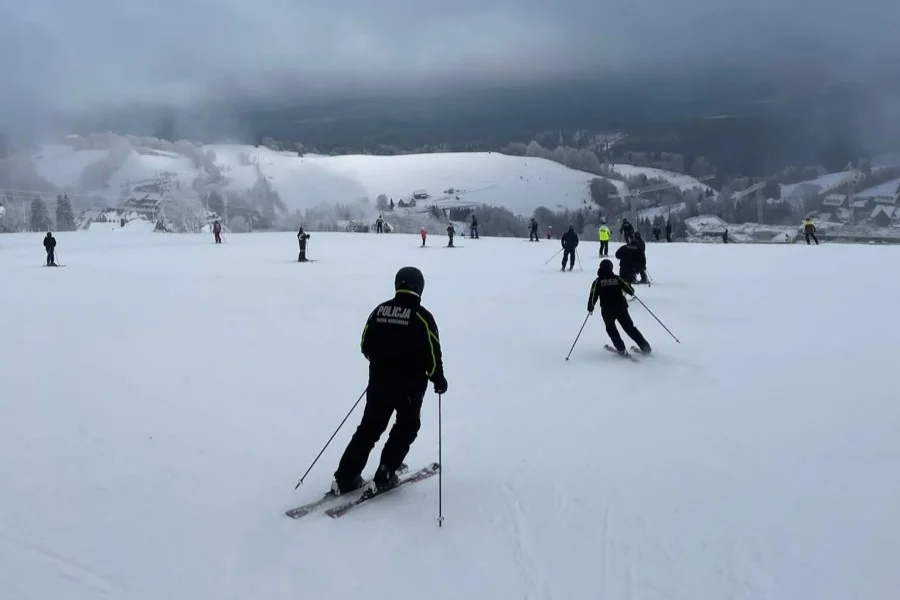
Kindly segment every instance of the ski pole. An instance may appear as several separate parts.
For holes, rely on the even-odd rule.
[[[441,528],[444,519],[442,511],[442,474],[443,470],[442,453],[442,394],[439,394],[438,405],[438,409],[439,449],[439,457],[438,462],[440,466],[438,473],[439,495],[438,501],[439,507],[438,524]]]
[[[578,261],[579,267],[581,271],[583,271],[582,262],[581,264],[580,256],[577,251],[578,250],[575,250],[575,254]]]
[[[545,262],[545,266],[547,264],[557,256],[563,250],[561,247],[558,251]]]
[[[591,313],[588,313],[586,316],[584,321],[570,349],[569,353],[564,360],[568,361],[581,334],[584,328]]]
[[[367,387],[362,393],[331,436],[314,460],[307,470],[297,483],[294,489],[296,490],[302,484],[309,473],[345,423],[367,392]]]
[[[647,311],[647,312],[651,314],[664,329],[668,332],[670,336],[672,336],[675,341],[680,344],[680,341],[662,322],[646,305],[642,300],[635,295],[634,297]]]

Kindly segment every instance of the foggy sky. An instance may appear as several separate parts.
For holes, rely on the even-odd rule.
[[[119,103],[136,100],[184,105],[222,94],[250,93],[263,97],[278,93],[329,92],[354,88],[407,90],[432,85],[520,82],[556,76],[618,72],[634,67],[687,68],[708,63],[753,64],[779,69],[808,62],[837,78],[850,76],[849,66],[900,54],[896,27],[900,20],[899,0],[619,0],[439,0],[0,0],[0,123],[89,108],[101,102]]]

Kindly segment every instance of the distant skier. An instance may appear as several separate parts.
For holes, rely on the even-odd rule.
[[[807,244],[810,245],[811,238],[818,246],[819,242],[815,234],[816,228],[813,222],[809,217],[804,222],[803,227],[805,239]]]
[[[46,236],[43,241],[43,245],[46,251],[46,266],[58,266],[55,261],[55,248],[57,244],[57,240],[53,237],[51,232],[47,232]]]
[[[376,233],[383,233],[384,231],[384,227],[385,223],[384,220],[380,214],[378,218],[377,218],[375,223]]]
[[[652,233],[654,237],[654,241],[659,242],[661,238],[662,232],[661,228],[658,226],[654,226],[652,230]]]
[[[479,239],[478,222],[476,216],[473,214],[471,218],[470,234],[470,238],[475,239]]]
[[[639,273],[641,278],[639,282],[642,284],[650,282],[646,272],[647,263],[646,250],[646,244],[641,235],[640,232],[635,232],[632,240],[634,245],[637,249],[638,253],[637,273]]]
[[[426,242],[427,232],[424,226],[420,229],[420,234],[422,241],[422,247],[426,247]]]
[[[538,228],[538,223],[535,218],[532,218],[530,224],[530,234],[529,241],[533,241],[535,242],[539,241]]]
[[[723,243],[727,244],[729,240],[728,239],[728,229],[725,229],[724,234],[723,232],[722,239]]]
[[[446,229],[448,237],[448,247],[454,247],[453,243],[455,234],[455,228],[452,222],[449,222]]]
[[[637,345],[643,353],[649,354],[652,348],[634,324],[629,313],[627,300],[624,294],[635,295],[634,289],[625,281],[621,277],[617,277],[613,271],[613,263],[608,259],[603,259],[600,263],[597,273],[597,277],[591,287],[587,307],[589,314],[593,313],[595,306],[599,303],[603,320],[608,334],[616,350],[623,355],[627,355],[625,344],[618,330],[616,322],[620,324],[625,332]]]
[[[639,250],[633,240],[631,242],[622,246],[616,251],[615,256],[619,261],[619,276],[631,285],[635,284],[637,274],[640,270],[641,264],[641,259]]]
[[[431,313],[420,305],[424,285],[424,276],[418,268],[407,266],[396,272],[394,285],[396,293],[393,298],[378,305],[369,316],[362,333],[361,350],[369,362],[369,376],[365,409],[360,423],[344,452],[334,475],[333,494],[340,495],[364,486],[361,474],[376,443],[387,427],[394,412],[397,416],[383,449],[372,483],[372,489],[379,491],[393,487],[398,483],[397,470],[401,468],[420,427],[420,414],[429,379],[433,384],[435,394],[445,394],[448,386],[443,369],[441,345],[437,326]]]
[[[299,246],[299,251],[298,262],[308,262],[307,253],[307,242],[311,235],[305,232],[303,227],[300,227],[297,235]]]
[[[609,247],[609,243],[611,232],[604,219],[598,230],[598,237],[600,244],[599,256],[602,257],[608,256]]]
[[[552,225],[548,225],[546,231],[546,236],[549,241],[552,237]]]
[[[572,271],[576,258],[576,249],[579,243],[578,235],[574,231],[574,226],[570,226],[567,232],[561,237],[561,243],[563,250],[562,266],[561,270],[566,271],[566,262],[569,261],[569,271]]]
[[[214,235],[214,240],[216,244],[222,243],[221,234],[221,224],[217,219],[213,224],[212,230]]]
[[[673,242],[672,241],[672,226],[671,221],[667,220],[667,222],[665,228],[666,241],[669,243]]]
[[[634,232],[634,227],[628,220],[623,218],[621,223],[620,232],[625,242],[628,243],[632,240]]]

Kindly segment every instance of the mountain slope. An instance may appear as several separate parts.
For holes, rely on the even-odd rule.
[[[638,290],[643,300],[683,342],[677,345],[640,305],[632,303],[634,320],[655,347],[656,356],[634,362],[609,354],[599,313],[589,320],[568,363],[564,359],[583,320],[598,245],[586,242],[579,247],[583,270],[560,274],[556,260],[544,265],[559,244],[460,239],[460,249],[419,248],[416,235],[313,234],[308,251],[321,262],[297,265],[293,234],[229,235],[220,247],[207,236],[97,233],[58,234],[63,269],[40,269],[39,235],[4,235],[0,277],[18,285],[5,287],[0,314],[4,392],[0,399],[0,504],[9,518],[0,520],[0,597],[9,600],[41,598],[140,600],[183,598],[294,600],[298,598],[565,598],[575,600],[603,598],[889,598],[900,586],[900,480],[894,474],[900,458],[900,409],[891,385],[897,325],[889,316],[900,301],[897,283],[875,271],[897,254],[897,247],[652,244],[647,248],[654,286]],[[366,385],[366,363],[358,348],[361,327],[373,305],[391,295],[394,271],[405,264],[419,265],[427,275],[424,300],[439,322],[450,388],[443,401],[443,528],[437,528],[438,480],[418,484],[333,521],[320,514],[292,522],[282,512],[323,492],[361,413],[358,408],[297,493],[294,484]],[[840,335],[818,324],[839,320],[860,301],[857,288],[842,285],[815,296],[803,282],[831,277],[837,263],[867,282],[866,307]],[[428,391],[419,436],[407,460],[413,468],[438,458],[437,397]]]

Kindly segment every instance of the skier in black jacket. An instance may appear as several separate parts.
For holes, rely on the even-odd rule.
[[[628,284],[634,284],[636,279],[636,274],[641,270],[641,257],[640,252],[633,239],[631,242],[621,247],[616,251],[615,256],[620,262],[619,267],[619,276],[623,278]]]
[[[299,251],[298,262],[309,262],[306,252],[307,252],[307,245],[308,239],[312,236],[305,232],[303,227],[300,227],[297,235],[299,246]]]
[[[378,491],[392,487],[398,483],[398,472],[420,428],[420,412],[429,379],[433,384],[435,393],[446,393],[448,385],[443,370],[442,353],[437,326],[431,313],[421,306],[421,295],[424,288],[424,278],[420,270],[414,267],[402,267],[395,276],[395,296],[377,306],[368,319],[362,334],[361,350],[369,362],[369,379],[365,410],[360,423],[344,452],[334,476],[332,491],[337,496],[362,487],[364,483],[361,474],[376,443],[387,427],[395,410],[396,420],[382,451],[380,461],[372,482],[373,489]]]
[[[640,280],[638,283],[644,284],[649,282],[649,278],[646,272],[647,261],[646,254],[646,244],[641,235],[640,232],[634,232],[632,240],[638,252],[637,273],[640,274]]]
[[[563,250],[562,266],[561,270],[566,271],[566,262],[569,261],[569,272],[573,269],[576,257],[576,249],[579,243],[578,235],[574,231],[574,226],[570,226],[566,233],[561,238],[561,243]]]
[[[624,294],[634,295],[634,289],[625,281],[613,273],[613,263],[608,259],[603,259],[598,268],[597,277],[592,284],[587,306],[588,313],[592,314],[596,305],[599,303],[603,320],[608,334],[616,350],[623,355],[627,355],[624,342],[616,326],[617,320],[629,337],[634,340],[643,353],[648,355],[651,351],[651,347],[641,333],[635,326],[629,314],[627,301]]]
[[[57,244],[57,240],[53,237],[51,232],[47,232],[46,236],[43,241],[43,245],[47,254],[46,259],[46,266],[58,266],[55,261],[55,248]]]
[[[632,241],[634,233],[634,227],[627,219],[623,219],[621,223],[620,232],[623,238],[626,243],[630,243]]]

